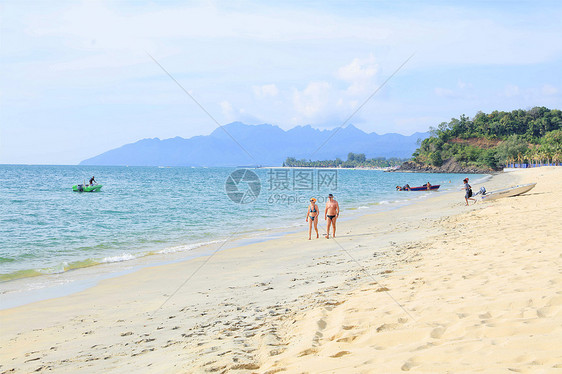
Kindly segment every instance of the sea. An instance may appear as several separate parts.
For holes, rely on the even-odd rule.
[[[265,168],[213,168],[165,167],[7,165],[0,165],[0,285],[24,278],[45,282],[45,275],[66,273],[110,263],[124,263],[156,255],[161,259],[169,254],[188,254],[205,245],[243,238],[264,239],[276,233],[294,232],[308,228],[305,218],[310,197],[316,198],[322,214],[328,193],[332,193],[341,206],[340,219],[348,219],[383,210],[392,209],[430,196],[460,189],[464,176],[457,174],[401,173],[376,170]],[[428,182],[442,185],[437,192],[396,192],[396,185],[420,186]],[[103,186],[99,192],[74,192],[71,186],[86,183],[92,176]],[[471,180],[486,179],[486,175],[471,175]],[[459,201],[464,194],[459,191]]]

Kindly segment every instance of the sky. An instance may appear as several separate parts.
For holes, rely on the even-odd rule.
[[[333,128],[349,122],[366,132],[412,134],[464,114],[471,117],[479,111],[526,109],[539,105],[562,110],[562,1],[307,1],[115,1],[3,0],[0,4],[0,164],[72,164],[114,148],[145,138],[189,137],[209,134],[221,125],[236,121],[252,124],[270,123],[285,129],[308,124],[320,129]],[[197,102],[196,104],[157,64],[161,65]]]

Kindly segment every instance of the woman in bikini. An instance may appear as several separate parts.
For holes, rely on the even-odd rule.
[[[319,209],[317,205],[316,206],[316,201],[315,197],[310,199],[310,204],[307,209],[306,220],[309,224],[309,240],[312,240],[311,239],[312,226],[314,222],[314,228],[316,232],[317,238],[319,238],[318,230],[317,226],[318,222],[317,218],[319,213]]]

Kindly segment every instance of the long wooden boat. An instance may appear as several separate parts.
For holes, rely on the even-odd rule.
[[[409,191],[423,191],[434,190],[438,190],[440,186],[441,185],[432,185],[428,188],[427,186],[411,187],[410,187]]]
[[[489,192],[482,196],[482,200],[489,201],[494,200],[500,198],[517,196],[525,193],[529,191],[535,187],[536,183],[531,183],[529,184],[513,186],[508,188],[495,191]]]

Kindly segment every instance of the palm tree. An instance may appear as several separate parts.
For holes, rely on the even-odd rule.
[[[562,145],[558,145],[554,147],[553,146],[552,157],[552,161],[555,165],[559,165],[562,158]]]

